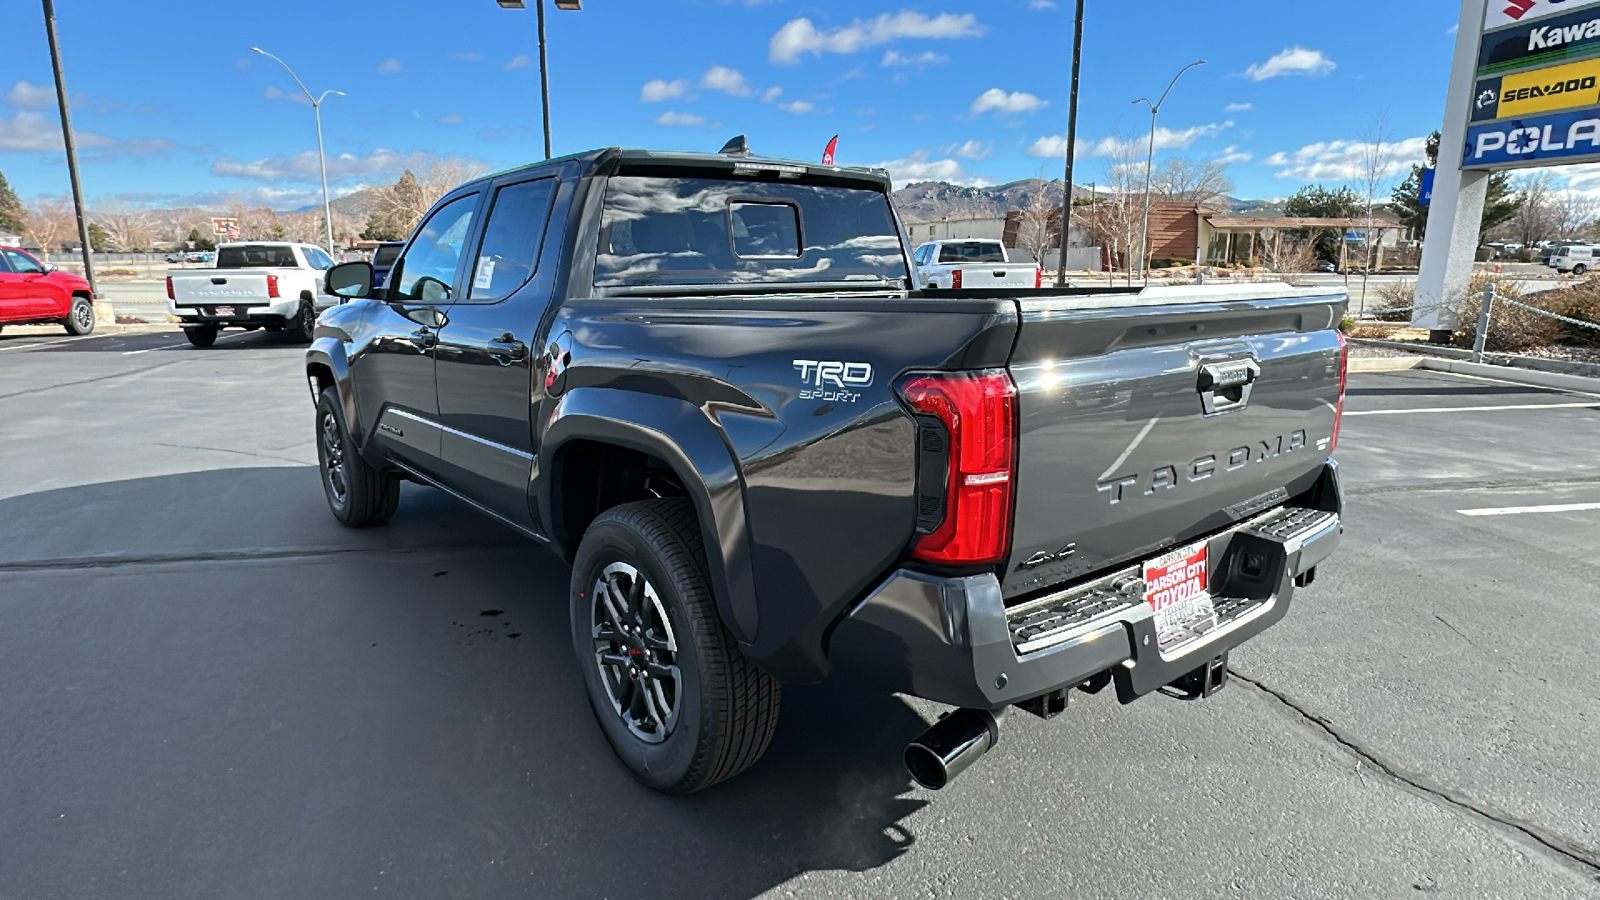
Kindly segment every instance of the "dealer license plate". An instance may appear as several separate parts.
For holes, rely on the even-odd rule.
[[[216,306],[214,309],[214,314],[220,316],[231,316],[235,314],[235,307],[231,306]]]
[[[1217,627],[1217,618],[1209,587],[1208,542],[1201,542],[1180,548],[1144,563],[1145,598],[1153,610],[1159,646],[1165,650],[1187,642]]]

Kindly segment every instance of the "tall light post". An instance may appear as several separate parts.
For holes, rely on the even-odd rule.
[[[543,122],[544,154],[547,160],[552,157],[552,147],[550,121],[545,24],[543,0],[536,0],[538,37],[539,65],[541,88],[541,105]],[[581,0],[553,0],[557,10],[581,11]],[[526,9],[526,0],[495,0],[499,6],[506,9]]]
[[[1143,215],[1139,261],[1139,274],[1141,279],[1146,278],[1145,261],[1148,250],[1148,221],[1150,202],[1151,173],[1157,116],[1160,108],[1178,79],[1189,69],[1204,64],[1205,60],[1198,60],[1182,68],[1172,79],[1160,98],[1153,103],[1147,98],[1140,98],[1132,101],[1136,105],[1142,101],[1151,107],[1151,125],[1145,175]]]
[[[276,56],[258,47],[250,47],[251,51],[271,58],[282,66],[304,93],[313,107],[316,126],[318,153],[321,176],[327,247],[330,255],[336,253],[331,225],[331,207],[327,182],[325,154],[320,119],[320,106],[329,94],[345,96],[342,91],[334,90],[325,91],[319,96],[313,96],[289,66]]]

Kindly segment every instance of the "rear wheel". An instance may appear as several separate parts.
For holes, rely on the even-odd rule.
[[[571,594],[571,625],[575,651],[596,721],[621,760],[642,783],[662,791],[685,794],[700,790],[740,773],[762,757],[775,729],[781,694],[780,684],[746,660],[718,615],[707,575],[703,544],[692,504],[685,499],[657,499],[621,505],[604,512],[586,531],[574,561]]]
[[[1575,264],[1572,271],[1575,276],[1582,276],[1586,274],[1587,270],[1587,266],[1584,264]]]
[[[202,325],[184,329],[186,337],[193,346],[200,348],[209,348],[215,343],[220,329],[215,325]]]
[[[288,323],[288,330],[291,338],[300,343],[310,343],[314,332],[317,315],[313,305],[308,301],[303,301],[293,318]]]
[[[384,523],[396,510],[399,499],[399,477],[374,468],[357,452],[351,441],[337,394],[331,387],[319,394],[316,410],[317,447],[324,491],[335,518],[348,527],[364,527]]]
[[[95,317],[93,305],[89,299],[80,295],[75,295],[69,313],[63,324],[68,333],[74,335],[86,335],[93,332],[95,325]]]

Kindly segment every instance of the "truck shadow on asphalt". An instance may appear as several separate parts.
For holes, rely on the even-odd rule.
[[[400,511],[388,526],[358,532],[339,528],[324,506],[314,467],[231,468],[66,488],[0,499],[0,598],[0,673],[0,719],[16,724],[18,767],[0,767],[0,788],[17,821],[46,821],[69,809],[79,824],[69,836],[0,825],[28,869],[0,879],[0,895],[67,894],[117,876],[127,897],[179,885],[222,887],[235,896],[347,896],[381,890],[409,896],[753,897],[810,870],[872,870],[912,850],[916,840],[902,821],[929,802],[913,791],[899,754],[926,723],[906,702],[835,681],[787,688],[776,738],[762,762],[732,781],[689,797],[667,797],[640,786],[615,760],[589,713],[569,638],[566,563],[437,492],[406,485]]]

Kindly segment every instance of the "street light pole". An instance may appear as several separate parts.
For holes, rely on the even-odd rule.
[[[1160,98],[1153,103],[1147,98],[1140,98],[1133,101],[1134,105],[1143,102],[1151,107],[1151,125],[1145,175],[1143,217],[1138,271],[1141,279],[1147,279],[1146,264],[1145,259],[1148,252],[1148,223],[1150,200],[1151,173],[1157,116],[1160,108],[1178,79],[1189,69],[1204,64],[1205,60],[1198,60],[1182,68],[1172,79]]]
[[[1057,287],[1066,287],[1066,262],[1071,214],[1076,121],[1077,117],[1084,5],[1084,0],[1077,0],[1074,33],[1073,53],[1072,57],[1064,186],[1064,201],[1061,219],[1057,282]]]
[[[552,156],[552,145],[550,117],[549,89],[544,8],[544,0],[536,0],[539,64],[544,144],[544,158],[548,161]],[[554,0],[557,9],[577,11],[581,9],[581,0]],[[526,0],[497,0],[497,4],[502,8],[511,9],[526,9]]]
[[[276,56],[258,47],[250,47],[251,51],[268,57],[276,61],[284,68],[306,96],[313,108],[315,119],[323,201],[326,243],[330,256],[335,252],[333,234],[331,226],[331,206],[327,181],[325,153],[320,118],[320,106],[329,94],[345,96],[344,92],[336,90],[325,91],[319,96],[313,96],[289,66]]]
[[[64,147],[74,202],[75,213],[86,279],[89,283],[91,294],[99,296],[92,263],[92,253],[77,164],[74,132],[71,125],[69,104],[64,79],[55,27],[55,14],[52,0],[43,0],[43,9],[63,131]],[[48,257],[49,248],[45,246],[44,251]]]

